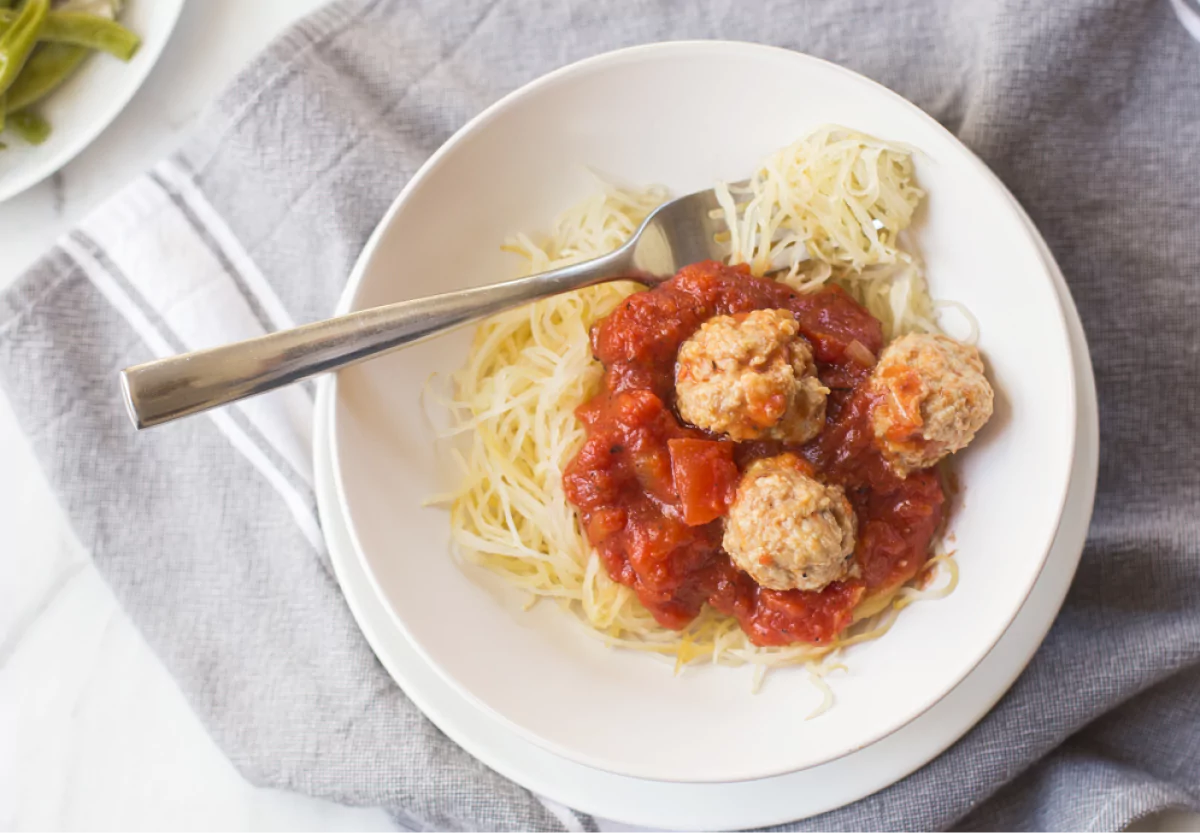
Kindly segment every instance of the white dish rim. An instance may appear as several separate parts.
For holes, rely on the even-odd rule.
[[[953,692],[922,716],[889,736],[901,753],[889,756],[876,743],[829,763],[764,780],[726,784],[673,784],[649,781],[656,792],[699,791],[717,798],[720,808],[737,808],[724,817],[715,816],[713,807],[696,811],[689,805],[651,809],[630,807],[630,796],[648,782],[593,769],[570,761],[560,761],[460,694],[431,668],[424,668],[430,678],[423,685],[406,665],[425,663],[402,632],[379,633],[369,620],[376,615],[390,622],[386,604],[361,563],[356,563],[333,483],[331,417],[334,409],[333,376],[319,381],[313,443],[318,505],[334,572],[357,624],[388,674],[441,731],[489,767],[536,793],[589,814],[625,823],[660,829],[748,829],[782,824],[828,812],[879,791],[904,778],[946,750],[982,718],[1008,690],[1033,657],[1061,607],[1082,555],[1096,488],[1099,454],[1098,408],[1087,343],[1064,278],[1045,241],[1018,203],[1016,207],[1033,231],[1054,278],[1072,336],[1073,360],[1083,372],[1076,375],[1080,401],[1078,443],[1072,491],[1079,489],[1080,516],[1071,539],[1058,542],[1016,619],[1029,624],[1028,635],[1010,625],[1001,641]],[[467,724],[482,718],[515,749],[530,748],[535,757],[549,756],[555,766],[530,765],[514,758],[509,748],[495,748],[474,734]],[[805,788],[806,784],[833,768],[840,768],[861,779],[842,794]],[[1007,663],[993,673],[1001,680],[962,710],[953,712],[954,698],[970,696],[969,682],[993,672],[989,664]],[[744,800],[740,794],[762,784],[779,785],[780,806]],[[871,759],[882,760],[886,774],[866,783],[860,778]],[[1039,591],[1050,595],[1039,610],[1029,606]],[[909,735],[933,741],[921,749],[920,742],[905,743]],[[413,653],[408,659],[401,658],[405,648]],[[589,782],[603,779],[603,788]]]
[[[1014,212],[1021,212],[1009,193],[986,165],[941,124],[898,94],[872,80],[839,65],[803,53],[755,43],[717,40],[691,40],[643,44],[599,54],[554,70],[509,93],[464,124],[420,168],[401,191],[364,246],[336,308],[339,314],[351,311],[375,251],[398,211],[421,182],[440,166],[447,153],[510,104],[570,74],[589,70],[595,65],[614,60],[635,59],[646,52],[703,49],[762,52],[804,62],[812,62],[850,78],[903,105],[964,151],[970,162],[1014,205]],[[1020,595],[1020,601],[1002,623],[998,620],[953,681],[904,718],[851,746],[804,765],[742,772],[735,777],[669,776],[601,761],[545,738],[498,712],[446,672],[409,633],[405,624],[389,605],[390,618],[417,652],[448,682],[475,705],[503,721],[528,740],[564,758],[594,768],[638,778],[668,782],[719,783],[734,780],[758,780],[821,765],[856,752],[882,740],[925,714],[966,678],[1000,640],[1031,593],[1044,567],[1054,540],[1049,541],[1041,554],[1037,569],[1031,572]],[[1075,417],[1066,425],[1070,452],[1067,469],[1072,471],[1077,438],[1078,386],[1073,361],[1066,362],[1066,370],[1070,386],[1069,401]],[[334,478],[342,517],[354,518],[346,497],[337,443],[338,418],[336,407],[332,416]],[[1061,300],[1052,282],[1052,290],[1067,352],[1071,352],[1067,321]],[[361,560],[367,559],[352,520],[347,521],[349,536]],[[1057,516],[1060,523],[1069,488],[1069,478],[1065,478],[1057,499]],[[1024,216],[1019,217],[1037,247],[1040,241]],[[366,571],[378,594],[384,596],[371,569]],[[333,398],[338,399],[336,377],[332,386]]]

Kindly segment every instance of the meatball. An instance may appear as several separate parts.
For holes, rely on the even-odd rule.
[[[982,360],[977,349],[942,335],[910,334],[898,339],[884,349],[869,383],[879,397],[872,410],[872,426],[877,445],[893,470],[903,478],[911,471],[931,467],[945,456],[964,448],[991,416],[993,409],[993,391],[985,376]]]
[[[740,482],[725,523],[723,545],[733,562],[764,587],[775,590],[819,590],[832,582],[857,574],[857,566],[852,560],[855,544],[857,521],[851,506],[841,487],[822,484],[811,476],[812,469],[793,453],[779,456],[757,460],[748,467]]]
[[[682,418],[694,425],[737,441],[770,439],[801,443],[815,437],[824,427],[826,398],[829,391],[817,377],[811,346],[798,332],[796,317],[788,310],[768,309],[731,316],[717,316],[707,321],[679,350],[676,367],[677,408]]]

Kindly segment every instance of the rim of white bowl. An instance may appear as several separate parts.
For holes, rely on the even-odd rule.
[[[815,64],[834,71],[902,105],[949,140],[982,173],[988,186],[997,191],[1007,204],[1011,199],[996,174],[948,129],[914,103],[872,79],[833,62],[785,48],[742,41],[692,39],[642,44],[600,53],[553,70],[508,93],[466,122],[422,164],[402,189],[363,246],[334,312],[339,315],[352,311],[363,280],[383,236],[387,233],[395,216],[418,186],[440,166],[447,155],[460,143],[520,99],[575,75],[613,61],[636,60],[650,53],[685,53],[700,49],[728,54],[763,53],[773,58]],[[338,503],[357,557],[365,562],[373,590],[384,600],[392,621],[426,663],[475,706],[514,729],[522,737],[562,757],[593,768],[647,780],[699,783],[724,783],[767,778],[814,767],[845,756],[878,742],[927,712],[963,681],[1003,636],[1030,595],[1050,553],[1055,534],[1050,534],[1009,613],[980,642],[981,647],[963,664],[951,683],[930,696],[922,705],[859,742],[803,764],[701,778],[675,776],[603,760],[557,743],[502,714],[451,675],[411,633],[390,603],[372,568],[359,538],[343,480],[339,438],[338,407],[331,408],[332,462]],[[1067,453],[1063,461],[1065,473],[1055,500],[1055,533],[1065,506],[1076,449],[1077,395],[1074,362],[1066,361],[1069,412],[1065,421]],[[1062,355],[1072,354],[1065,316],[1051,277],[1047,274],[1058,324]],[[1036,251],[1038,245],[1014,207],[1014,215]],[[339,378],[333,376],[330,394],[335,404],[340,397]],[[1038,262],[1044,261],[1038,249]]]

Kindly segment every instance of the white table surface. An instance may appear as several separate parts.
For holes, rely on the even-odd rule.
[[[392,830],[387,816],[379,810],[351,808],[250,785],[231,766],[204,731],[173,682],[119,607],[62,516],[0,391],[0,526],[5,532],[0,554],[0,829],[225,829]],[[0,206],[0,288],[6,286],[46,248],[104,198],[175,147],[204,107],[243,64],[291,21],[322,4],[322,0],[190,0],[162,60],[136,98],[100,138],[55,177]],[[1200,817],[1173,815],[1138,828],[1200,831]]]

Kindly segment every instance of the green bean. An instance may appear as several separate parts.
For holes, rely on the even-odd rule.
[[[26,63],[24,70],[8,90],[8,107],[10,112],[14,113],[42,99],[66,80],[88,54],[89,50],[83,47],[69,44],[48,43],[40,45]]]
[[[42,42],[69,43],[108,53],[124,61],[130,60],[141,45],[140,37],[114,20],[85,12],[53,11],[47,15],[39,37]],[[0,32],[10,25],[17,16],[16,12],[0,9]]]
[[[113,20],[81,12],[57,12],[49,15],[42,36],[44,40],[78,45],[108,53],[123,61],[130,61],[142,43],[140,37],[125,27]]]
[[[12,114],[8,120],[10,130],[28,143],[34,145],[41,145],[51,133],[51,126],[44,118],[33,112],[25,111]]]
[[[35,47],[49,9],[49,0],[27,0],[11,24],[4,32],[0,32],[0,93],[8,90],[17,79]]]

